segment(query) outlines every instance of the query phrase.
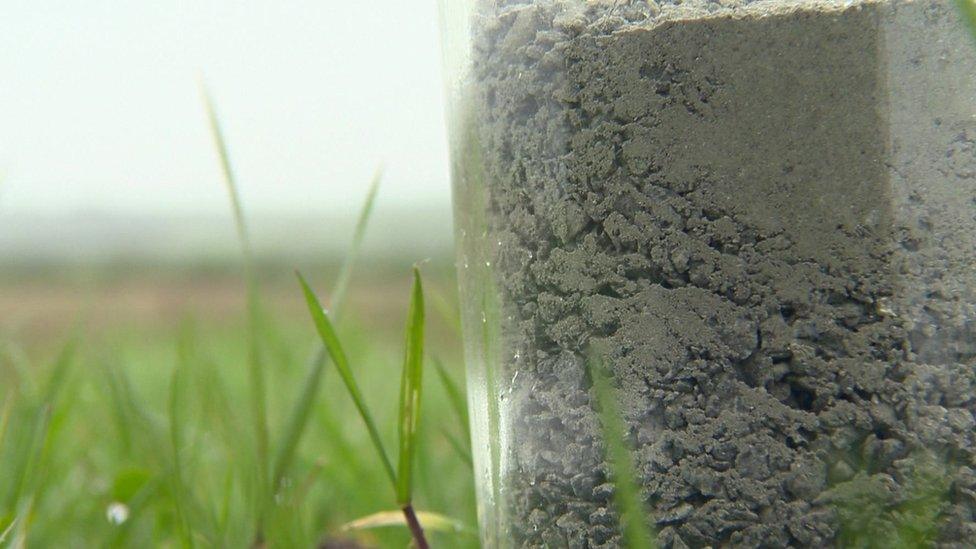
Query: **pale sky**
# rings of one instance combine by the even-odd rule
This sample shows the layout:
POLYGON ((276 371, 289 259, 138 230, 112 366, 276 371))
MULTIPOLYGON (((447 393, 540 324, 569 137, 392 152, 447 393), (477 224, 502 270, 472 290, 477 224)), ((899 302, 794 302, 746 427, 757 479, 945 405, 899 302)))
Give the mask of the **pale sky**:
POLYGON ((0 4, 0 214, 57 216, 65 213, 100 212, 134 215, 221 215, 227 206, 197 87, 198 73, 203 75, 216 101, 248 211, 268 215, 312 215, 356 210, 376 165, 385 163, 387 176, 380 196, 379 211, 403 207, 448 210, 450 201, 436 7, 434 0, 198 1, 2 0, 0 4))

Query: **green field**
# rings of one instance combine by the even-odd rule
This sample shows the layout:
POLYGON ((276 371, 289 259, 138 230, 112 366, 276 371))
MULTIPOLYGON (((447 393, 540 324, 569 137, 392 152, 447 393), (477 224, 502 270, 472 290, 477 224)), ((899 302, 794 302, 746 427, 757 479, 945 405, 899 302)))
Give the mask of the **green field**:
MULTIPOLYGON (((49 547, 108 546, 252 546, 305 546, 354 541, 366 546, 406 546, 410 536, 402 525, 344 532, 345 523, 379 512, 397 510, 394 493, 359 416, 331 363, 326 367, 292 460, 282 459, 291 418, 304 389, 316 336, 298 285, 285 266, 259 270, 257 325, 249 323, 243 282, 232 266, 191 270, 127 267, 73 276, 58 268, 32 273, 24 267, 0 281, 3 315, 0 345, 0 538, 13 546, 49 547), (255 415, 252 365, 256 365, 266 392, 265 414, 255 415), (261 446, 261 416, 267 421, 267 449, 261 446), (267 477, 281 471, 275 491, 267 477)), ((416 471, 415 508, 450 516, 465 527, 463 532, 428 532, 435 546, 476 545, 473 485, 462 422, 431 362, 439 358, 456 384, 463 380, 453 307, 453 282, 445 265, 427 264, 428 327, 425 386, 416 471)), ((410 276, 409 264, 358 267, 338 330, 388 453, 396 457, 397 407, 410 276)), ((323 264, 306 272, 326 303, 337 268, 323 264)))

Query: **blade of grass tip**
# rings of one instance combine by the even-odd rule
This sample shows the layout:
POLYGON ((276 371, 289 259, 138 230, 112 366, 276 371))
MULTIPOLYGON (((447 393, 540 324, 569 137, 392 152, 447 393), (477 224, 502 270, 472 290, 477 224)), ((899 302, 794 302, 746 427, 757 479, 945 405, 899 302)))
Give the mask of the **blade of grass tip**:
POLYGON ((236 177, 223 134, 222 127, 211 95, 205 84, 201 81, 199 85, 209 123, 209 127, 219 158, 223 178, 232 207, 235 226, 246 263, 245 268, 250 271, 251 250, 249 232, 243 212, 242 204, 240 199, 236 177))
POLYGON ((381 165, 376 171, 370 184, 366 199, 359 214, 355 228, 351 246, 334 286, 332 296, 332 309, 335 315, 338 315, 344 301, 355 262, 358 257, 374 205, 380 183, 383 176, 383 169, 381 165))
POLYGON ((616 489, 614 499, 620 513, 622 533, 626 546, 632 548, 644 548, 657 547, 648 524, 648 516, 640 495, 631 451, 625 442, 626 426, 619 408, 616 393, 601 361, 593 355, 590 360, 590 372, 600 411, 599 415, 609 463, 616 489))
POLYGON ((413 270, 413 285, 405 336, 405 355, 401 380, 401 388, 399 406, 399 458, 397 478, 397 503, 402 506, 410 505, 412 493, 412 474, 417 444, 417 427, 419 422, 423 367, 424 327, 425 316, 423 290, 419 269, 415 266, 413 270))
MULTIPOLYGON (((313 356, 298 400, 289 417, 275 462, 272 485, 274 490, 278 489, 293 459, 309 419, 311 410, 325 369, 327 354, 320 342, 313 356)), ((358 256, 382 177, 383 172, 382 167, 377 169, 371 182, 370 187, 358 218, 349 252, 346 256, 332 293, 332 313, 334 318, 338 318, 343 305, 348 283, 358 256)))
POLYGON ((966 25, 975 39, 976 39, 976 0, 955 0, 956 5, 966 25))
POLYGON ((439 359, 435 358, 433 362, 439 378, 446 391, 448 398, 467 440, 470 441, 470 427, 466 402, 466 398, 460 387, 449 375, 444 365, 439 359))
POLYGON ((190 351, 189 332, 185 331, 180 338, 177 355, 178 359, 172 373, 168 406, 170 429, 170 440, 173 466, 172 485, 178 525, 178 530, 183 541, 183 545, 192 548, 194 544, 186 508, 184 494, 186 490, 181 455, 183 432, 185 401, 185 378, 184 371, 190 361, 190 351))
MULTIPOLYGON (((260 351, 257 339, 260 324, 256 277, 254 271, 250 240, 236 179, 218 116, 209 92, 201 80, 200 89, 205 105, 211 132, 220 160, 223 177, 233 209, 233 214, 244 260, 245 280, 247 296, 249 343, 249 372, 252 394, 252 412, 257 441, 258 481, 262 491, 269 491, 269 438, 267 422, 267 400, 264 374, 260 359, 260 351)), ((259 496, 259 538, 263 519, 263 506, 267 500, 266 493, 259 496)))
POLYGON ((300 273, 296 273, 304 294, 305 299, 316 329, 324 346, 328 352, 367 429, 372 442, 382 462, 386 473, 394 488, 397 486, 396 477, 392 464, 383 446, 380 435, 350 368, 347 358, 332 324, 328 318, 317 297, 300 273))

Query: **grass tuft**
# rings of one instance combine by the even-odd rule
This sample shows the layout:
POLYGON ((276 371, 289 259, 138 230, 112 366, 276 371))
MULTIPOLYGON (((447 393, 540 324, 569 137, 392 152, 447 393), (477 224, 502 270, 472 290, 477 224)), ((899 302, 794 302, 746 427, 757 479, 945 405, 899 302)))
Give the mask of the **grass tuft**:
POLYGON ((263 520, 272 492, 269 479, 269 434, 267 416, 267 389, 258 338, 262 325, 257 283, 249 234, 238 190, 238 186, 219 119, 212 98, 202 81, 200 87, 207 114, 211 132, 219 158, 224 181, 233 210, 233 215, 244 262, 248 325, 247 331, 249 380, 251 389, 251 412, 256 441, 257 490, 258 494, 256 511, 258 515, 255 538, 263 540, 263 520))
MULTIPOLYGON (((276 456, 273 477, 273 490, 278 491, 291 465, 299 443, 307 426, 312 408, 326 367, 327 356, 325 348, 319 343, 312 356, 301 392, 290 415, 276 456)), ((333 315, 338 319, 343 306, 348 286, 365 234, 382 177, 382 169, 377 169, 359 215, 349 253, 346 255, 332 294, 333 315)))
POLYGON ((396 494, 396 502, 401 508, 404 522, 409 528, 417 549, 427 549, 428 545, 422 525, 412 504, 413 496, 413 470, 418 444, 418 430, 422 390, 425 312, 422 282, 418 266, 413 267, 413 284, 405 334, 405 350, 401 381, 398 415, 399 450, 397 469, 395 473, 383 445, 378 430, 350 368, 348 360, 333 326, 315 294, 300 273, 296 273, 317 331, 340 375, 366 427, 376 451, 379 455, 396 494))

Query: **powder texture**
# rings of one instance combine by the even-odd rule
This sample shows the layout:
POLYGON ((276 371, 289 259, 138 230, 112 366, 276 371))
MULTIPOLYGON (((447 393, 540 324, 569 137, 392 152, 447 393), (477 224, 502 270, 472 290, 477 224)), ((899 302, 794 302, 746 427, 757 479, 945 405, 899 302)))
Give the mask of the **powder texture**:
POLYGON ((976 117, 976 61, 947 1, 830 2, 693 0, 681 2, 499 2, 476 23, 472 84, 486 232, 463 245, 484 247, 500 303, 502 409, 504 506, 516 547, 613 547, 620 544, 613 492, 585 362, 587 348, 599 344, 620 396, 644 498, 662 547, 826 547, 870 539, 882 543, 901 528, 919 528, 918 538, 946 547, 969 547, 976 538, 976 333, 976 117))

